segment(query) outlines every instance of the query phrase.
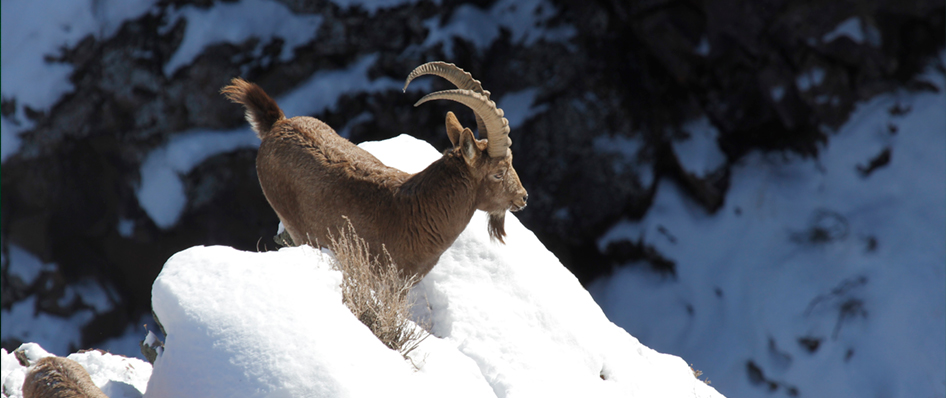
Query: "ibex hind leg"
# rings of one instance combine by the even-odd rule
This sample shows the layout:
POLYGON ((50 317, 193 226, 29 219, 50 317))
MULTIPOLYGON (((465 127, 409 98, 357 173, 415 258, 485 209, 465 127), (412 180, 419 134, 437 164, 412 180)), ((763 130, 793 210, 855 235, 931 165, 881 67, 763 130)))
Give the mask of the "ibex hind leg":
POLYGON ((282 247, 292 247, 297 245, 294 243, 290 233, 285 229, 273 237, 276 244, 282 247))

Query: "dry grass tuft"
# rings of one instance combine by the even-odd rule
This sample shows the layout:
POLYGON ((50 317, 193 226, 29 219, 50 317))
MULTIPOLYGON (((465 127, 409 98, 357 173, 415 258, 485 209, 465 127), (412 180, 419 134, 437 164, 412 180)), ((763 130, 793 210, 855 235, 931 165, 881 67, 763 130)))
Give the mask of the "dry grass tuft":
POLYGON ((386 249, 382 248, 384 255, 380 258, 370 255, 368 243, 356 235, 353 225, 349 222, 347 228, 337 237, 330 235, 330 247, 336 257, 336 266, 343 274, 342 286, 343 302, 360 321, 364 324, 388 347, 399 352, 405 358, 429 335, 426 331, 411 321, 410 316, 412 304, 408 293, 417 280, 416 276, 404 276, 400 274, 386 249))
POLYGON ((693 364, 690 364, 689 366, 695 378, 702 381, 707 385, 711 385, 711 382, 708 377, 705 379, 699 379, 701 375, 702 376, 703 372, 694 368, 693 369, 693 364))

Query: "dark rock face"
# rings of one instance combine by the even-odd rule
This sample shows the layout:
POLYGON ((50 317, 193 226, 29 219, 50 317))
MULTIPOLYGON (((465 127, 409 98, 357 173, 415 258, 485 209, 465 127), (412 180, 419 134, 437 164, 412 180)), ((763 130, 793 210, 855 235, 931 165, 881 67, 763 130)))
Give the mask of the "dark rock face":
MULTIPOLYGON (((2 230, 5 253, 10 242, 60 267, 53 278, 64 284, 91 275, 117 290, 114 309, 99 315, 85 327, 82 344, 89 346, 125 331, 125 326, 150 310, 150 286, 167 257, 190 246, 220 244, 244 250, 272 249, 277 219, 258 188, 254 149, 229 152, 208 159, 182 177, 189 202, 176 225, 162 230, 147 216, 135 194, 141 165, 147 154, 180 132, 195 128, 221 130, 244 126, 241 109, 219 96, 219 89, 236 75, 258 83, 275 97, 290 91, 318 71, 345 69, 369 55, 378 54, 367 76, 401 81, 413 67, 430 60, 450 60, 474 74, 500 103, 505 95, 537 87, 532 116, 513 129, 516 168, 530 194, 530 207, 517 215, 584 283, 626 261, 645 260, 660 272, 673 274, 673 263, 640 242, 618 243, 599 251, 595 241, 620 218, 637 219, 646 213, 661 177, 676 182, 710 213, 723 206, 731 164, 752 149, 792 151, 813 157, 858 101, 895 88, 928 89, 915 75, 944 44, 944 4, 940 1, 856 1, 817 3, 796 1, 712 2, 556 1, 543 6, 555 8, 539 30, 566 27, 573 32, 568 40, 524 40, 505 26, 485 49, 460 37, 425 46, 432 29, 450 23, 462 5, 445 0, 439 5, 424 1, 370 12, 359 7, 342 8, 329 1, 280 0, 295 13, 322 16, 316 39, 294 50, 290 60, 280 60, 284 40, 211 44, 188 65, 166 77, 163 67, 183 42, 188 20, 169 20, 168 13, 187 4, 211 8, 213 1, 162 1, 155 11, 125 23, 114 36, 100 39, 90 36, 54 59, 74 66, 71 82, 76 87, 47 112, 24 109, 36 127, 21 134, 22 149, 3 163, 2 230), (703 116, 719 132, 716 141, 726 161, 705 175, 687 169, 672 146, 688 137, 681 124, 703 116), (608 150, 608 142, 635 142, 631 150, 608 150), (832 33, 845 23, 853 27, 854 37, 832 33), (130 233, 118 233, 119 220, 132 224, 130 233)), ((449 145, 442 128, 445 111, 460 109, 461 124, 475 126, 472 114, 445 102, 412 108, 420 93, 392 91, 344 94, 333 107, 315 115, 356 141, 385 139, 406 132, 443 149, 449 145)), ((66 315, 70 310, 49 305, 60 298, 37 282, 28 285, 11 275, 3 264, 3 309, 34 293, 48 298, 38 300, 38 311, 66 315)), ((3 98, 3 117, 16 117, 16 98, 3 98)), ((444 81, 431 81, 433 89, 449 88, 444 81)), ((475 6, 488 11, 494 2, 481 1, 475 6)))

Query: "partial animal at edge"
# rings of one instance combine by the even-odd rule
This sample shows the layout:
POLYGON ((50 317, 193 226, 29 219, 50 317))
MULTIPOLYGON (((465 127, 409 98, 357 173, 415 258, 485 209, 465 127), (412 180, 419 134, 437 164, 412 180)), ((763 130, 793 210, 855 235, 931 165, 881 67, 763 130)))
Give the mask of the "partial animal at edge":
POLYGON ((39 360, 29 368, 24 379, 22 390, 23 398, 108 398, 93 382, 89 374, 83 366, 69 358, 50 356, 39 360))

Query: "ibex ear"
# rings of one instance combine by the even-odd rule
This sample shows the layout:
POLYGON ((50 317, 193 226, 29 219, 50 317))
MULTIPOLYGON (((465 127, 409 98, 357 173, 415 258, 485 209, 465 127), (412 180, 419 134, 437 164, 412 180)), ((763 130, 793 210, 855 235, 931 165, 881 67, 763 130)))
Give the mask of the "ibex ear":
POLYGON ((461 125, 453 112, 449 111, 446 116, 446 122, 445 120, 447 134, 451 142, 454 147, 458 145, 459 140, 459 136, 463 129, 462 125, 461 125))
POLYGON ((465 128, 459 134, 459 147, 464 158, 469 165, 473 165, 479 153, 479 149, 476 140, 473 135, 472 131, 469 128, 465 128))

